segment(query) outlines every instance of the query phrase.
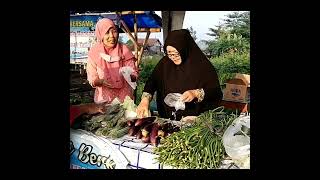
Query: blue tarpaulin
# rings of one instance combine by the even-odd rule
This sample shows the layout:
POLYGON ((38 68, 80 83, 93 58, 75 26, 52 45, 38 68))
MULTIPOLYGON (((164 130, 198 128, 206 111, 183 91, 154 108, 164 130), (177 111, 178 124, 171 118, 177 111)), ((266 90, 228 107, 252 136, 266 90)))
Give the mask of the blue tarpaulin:
MULTIPOLYGON (((161 18, 156 14, 150 13, 146 13, 144 14, 137 14, 137 24, 138 28, 161 28, 162 26, 161 18)), ((122 16, 122 20, 126 23, 129 28, 133 30, 134 24, 134 15, 130 14, 126 15, 124 15, 122 16)))

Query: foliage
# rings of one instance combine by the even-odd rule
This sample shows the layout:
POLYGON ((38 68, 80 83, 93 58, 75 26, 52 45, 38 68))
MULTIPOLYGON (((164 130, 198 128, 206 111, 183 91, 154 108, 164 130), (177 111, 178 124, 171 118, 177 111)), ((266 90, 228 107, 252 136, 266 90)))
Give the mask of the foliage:
POLYGON ((192 26, 189 28, 186 29, 189 30, 190 33, 194 40, 195 42, 197 40, 196 33, 196 32, 192 27, 192 26))
POLYGON ((139 68, 141 71, 139 73, 139 78, 137 84, 136 100, 136 104, 139 104, 141 100, 141 96, 144 88, 144 86, 146 82, 151 75, 153 71, 153 70, 158 63, 162 56, 154 55, 156 56, 152 56, 142 59, 141 63, 139 67, 139 68))
POLYGON ((211 63, 213 64, 217 71, 219 78, 220 84, 223 85, 228 79, 232 79, 235 75, 235 73, 251 74, 250 73, 250 55, 248 51, 244 51, 246 52, 233 52, 225 53, 222 55, 218 57, 214 57, 210 59, 211 63))
POLYGON ((232 14, 228 14, 226 19, 224 19, 224 23, 218 25, 217 28, 209 28, 210 33, 209 31, 208 35, 215 37, 215 40, 207 41, 208 47, 205 51, 214 56, 219 56, 223 54, 223 53, 227 53, 231 50, 236 52, 238 51, 242 52, 246 51, 250 49, 250 12, 240 13, 236 12, 232 14))

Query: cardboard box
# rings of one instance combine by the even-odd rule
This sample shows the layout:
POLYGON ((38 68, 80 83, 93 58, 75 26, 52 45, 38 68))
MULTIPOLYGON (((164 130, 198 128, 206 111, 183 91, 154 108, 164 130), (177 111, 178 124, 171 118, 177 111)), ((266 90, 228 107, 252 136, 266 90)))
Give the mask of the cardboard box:
POLYGON ((224 95, 223 99, 227 101, 242 102, 246 103, 247 89, 248 84, 246 82, 241 79, 232 79, 228 81, 227 81, 225 90, 224 91, 224 95))
POLYGON ((237 73, 236 72, 235 79, 243 79, 241 80, 245 81, 246 85, 247 83, 249 88, 250 86, 250 75, 237 73))
POLYGON ((243 103, 249 103, 250 101, 250 75, 237 73, 235 76, 235 78, 228 81, 227 80, 226 87, 224 90, 224 93, 223 100, 228 101, 238 102, 243 103))

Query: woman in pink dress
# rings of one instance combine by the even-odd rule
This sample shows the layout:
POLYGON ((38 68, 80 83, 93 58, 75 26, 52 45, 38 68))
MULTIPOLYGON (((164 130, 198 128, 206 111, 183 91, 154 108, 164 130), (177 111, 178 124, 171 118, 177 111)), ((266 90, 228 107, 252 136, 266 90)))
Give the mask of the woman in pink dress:
POLYGON ((97 22, 95 32, 97 38, 97 42, 90 50, 88 54, 87 73, 88 80, 91 86, 95 89, 94 102, 99 104, 102 103, 111 103, 116 97, 122 102, 127 95, 132 99, 134 99, 133 93, 133 89, 125 79, 119 71, 121 67, 127 66, 131 67, 133 71, 130 75, 132 83, 136 81, 138 74, 137 69, 135 65, 135 60, 136 60, 134 56, 127 46, 118 42, 119 34, 117 28, 112 20, 104 18, 97 22))

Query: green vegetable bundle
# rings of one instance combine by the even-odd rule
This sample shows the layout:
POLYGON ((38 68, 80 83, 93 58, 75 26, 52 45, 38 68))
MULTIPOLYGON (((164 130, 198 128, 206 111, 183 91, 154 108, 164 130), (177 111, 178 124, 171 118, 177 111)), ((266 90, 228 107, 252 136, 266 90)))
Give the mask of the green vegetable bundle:
POLYGON ((198 116, 195 122, 192 126, 182 128, 180 132, 176 132, 169 136, 164 139, 161 139, 161 146, 155 147, 154 152, 158 155, 156 160, 163 165, 168 165, 177 168, 204 169, 218 168, 225 154, 225 151, 222 142, 222 138, 223 134, 226 129, 233 121, 237 116, 233 114, 228 114, 223 112, 223 108, 219 107, 219 108, 205 112, 198 116))
POLYGON ((94 117, 91 120, 84 122, 85 130, 95 133, 96 135, 108 137, 113 138, 119 138, 127 134, 129 130, 129 128, 127 125, 127 121, 125 118, 125 110, 121 105, 117 104, 115 105, 109 106, 105 114, 94 117))

